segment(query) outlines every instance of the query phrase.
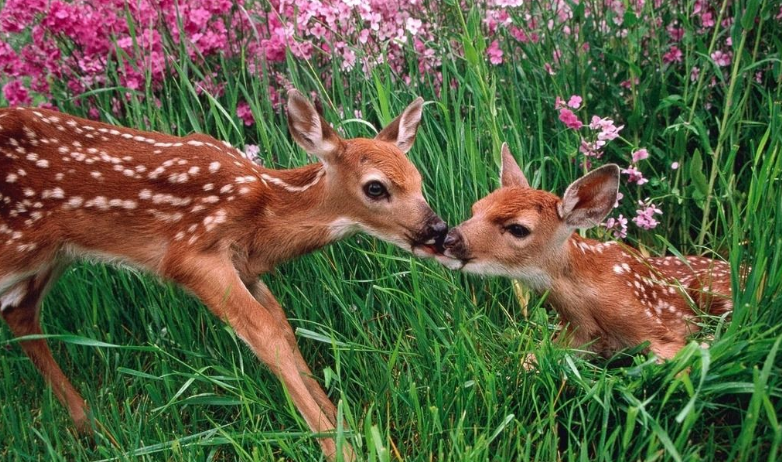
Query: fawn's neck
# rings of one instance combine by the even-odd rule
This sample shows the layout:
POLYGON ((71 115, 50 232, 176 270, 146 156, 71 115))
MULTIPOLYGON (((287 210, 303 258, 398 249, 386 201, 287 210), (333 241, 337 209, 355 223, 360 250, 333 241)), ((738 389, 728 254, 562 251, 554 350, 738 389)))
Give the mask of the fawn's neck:
POLYGON ((584 305, 600 303, 600 299, 603 292, 603 285, 610 282, 613 273, 611 269, 613 264, 623 253, 620 246, 615 242, 602 243, 591 239, 586 239, 575 233, 565 241, 560 250, 560 258, 551 259, 544 271, 550 276, 549 296, 548 301, 559 313, 565 313, 584 305))
POLYGON ((287 170, 263 170, 261 176, 263 183, 258 186, 263 189, 256 199, 258 204, 252 207, 255 214, 254 225, 248 225, 247 252, 263 266, 273 267, 277 264, 313 251, 354 233, 358 230, 345 216, 344 203, 329 196, 329 179, 324 166, 319 163, 287 170))

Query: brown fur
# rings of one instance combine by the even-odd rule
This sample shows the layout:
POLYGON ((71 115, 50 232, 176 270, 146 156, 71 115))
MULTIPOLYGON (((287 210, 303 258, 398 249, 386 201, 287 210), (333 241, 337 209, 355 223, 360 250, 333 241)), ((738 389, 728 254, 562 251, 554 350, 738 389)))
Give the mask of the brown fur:
POLYGON ((551 193, 529 188, 518 166, 508 168, 507 162, 515 162, 511 156, 503 167, 503 186, 473 205, 473 217, 451 230, 445 242, 445 256, 437 258, 450 267, 470 272, 518 278, 540 292, 549 291, 548 301, 559 314, 562 328, 559 339, 576 347, 588 345, 592 351, 608 356, 620 349, 649 341, 651 350, 661 358, 671 358, 684 346, 686 336, 697 329, 697 316, 702 312, 720 315, 731 310, 730 268, 725 262, 689 255, 683 262, 674 257, 643 258, 637 250, 615 242, 604 243, 582 238, 572 231, 574 227, 590 227, 602 220, 616 201, 618 168, 603 168, 573 183, 562 200, 551 193), (510 225, 524 225, 530 233, 522 238, 511 236, 510 225), (515 174, 523 177, 508 178, 515 174))
MULTIPOLYGON (((431 252, 422 244, 445 232, 445 224, 432 212, 421 194, 421 176, 390 138, 341 140, 297 91, 289 94, 290 123, 293 137, 326 162, 284 171, 268 170, 249 161, 236 150, 206 135, 193 135, 183 138, 111 126, 46 110, 17 108, 0 110, 0 298, 2 315, 15 335, 41 334, 38 318, 40 302, 66 264, 79 256, 127 263, 181 284, 203 301, 218 317, 230 323, 237 333, 284 383, 287 390, 312 430, 324 434, 336 428, 336 410, 302 358, 292 330, 281 307, 258 278, 282 262, 314 250, 362 229, 424 256, 431 252), (390 194, 386 200, 369 200, 361 189, 367 175, 388 183, 390 194), (302 127, 317 126, 316 118, 322 122, 319 135, 301 131, 302 127)), ((23 341, 22 346, 54 390, 80 428, 89 427, 85 403, 56 364, 44 340, 23 341)), ((400 142, 407 148, 414 137, 423 101, 418 99, 400 118, 410 130, 400 142)), ((335 441, 323 437, 319 440, 327 456, 334 457, 335 441)), ((349 446, 342 455, 353 458, 349 446)))

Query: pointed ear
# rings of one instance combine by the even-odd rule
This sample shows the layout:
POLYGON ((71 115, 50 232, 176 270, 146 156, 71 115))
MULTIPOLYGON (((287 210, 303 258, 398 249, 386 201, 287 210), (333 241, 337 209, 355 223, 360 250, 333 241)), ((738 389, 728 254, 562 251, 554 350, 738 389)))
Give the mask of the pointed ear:
POLYGON ((395 119, 382 130, 374 139, 394 143, 403 153, 407 153, 411 148, 416 136, 417 130, 421 120, 424 100, 420 97, 418 97, 395 119))
POLYGON ((593 171, 572 183, 567 189, 562 200, 558 205, 558 215, 570 228, 589 228, 598 225, 609 214, 616 202, 618 192, 620 168, 615 164, 608 164, 593 171))
POLYGON ((508 147, 507 143, 503 143, 501 150, 502 159, 500 172, 501 184, 502 187, 516 186, 525 187, 529 187, 529 183, 515 160, 508 147))
POLYGON ((287 110, 289 131, 294 139, 306 152, 315 156, 325 163, 329 163, 337 153, 342 140, 323 118, 311 103, 296 89, 290 89, 288 93, 287 110))

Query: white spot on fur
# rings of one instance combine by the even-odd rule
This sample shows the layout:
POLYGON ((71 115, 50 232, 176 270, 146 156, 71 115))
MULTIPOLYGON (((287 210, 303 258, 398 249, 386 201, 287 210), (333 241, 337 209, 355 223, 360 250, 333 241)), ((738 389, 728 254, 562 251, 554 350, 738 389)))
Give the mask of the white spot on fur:
POLYGON ((325 174, 325 169, 320 169, 317 174, 311 183, 303 186, 294 186, 289 184, 283 180, 266 174, 261 174, 262 179, 277 186, 281 186, 286 190, 290 192, 302 192, 307 190, 316 185, 325 174))

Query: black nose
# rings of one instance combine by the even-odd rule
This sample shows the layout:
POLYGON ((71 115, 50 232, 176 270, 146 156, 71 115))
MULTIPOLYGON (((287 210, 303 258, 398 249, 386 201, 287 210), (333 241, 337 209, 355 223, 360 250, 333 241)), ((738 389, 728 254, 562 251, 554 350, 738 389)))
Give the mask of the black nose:
POLYGON ((447 249, 452 249, 456 247, 461 243, 462 239, 461 234, 457 230, 453 229, 448 233, 443 243, 443 247, 447 249))
POLYGON ((443 235, 447 232, 448 228, 447 224, 443 220, 436 218, 429 226, 429 231, 431 235, 439 237, 443 235))

